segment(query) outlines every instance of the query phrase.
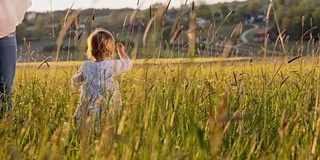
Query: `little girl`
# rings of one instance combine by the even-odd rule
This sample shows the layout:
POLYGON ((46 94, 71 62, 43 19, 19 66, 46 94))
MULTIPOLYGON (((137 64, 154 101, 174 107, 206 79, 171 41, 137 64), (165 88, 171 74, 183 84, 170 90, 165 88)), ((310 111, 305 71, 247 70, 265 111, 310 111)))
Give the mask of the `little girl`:
POLYGON ((72 77, 72 83, 73 87, 77 87, 81 83, 80 89, 81 95, 79 105, 75 113, 76 120, 81 117, 94 116, 98 121, 101 114, 101 109, 107 109, 102 107, 109 106, 108 111, 113 110, 110 106, 121 105, 121 97, 120 97, 118 80, 116 79, 116 75, 129 70, 132 68, 132 62, 126 54, 124 44, 118 43, 116 47, 114 38, 111 33, 102 29, 98 29, 91 33, 87 40, 87 47, 88 45, 87 56, 92 61, 85 61, 82 65, 77 74, 72 77), (121 60, 112 60, 111 58, 114 53, 115 49, 117 49, 119 56, 121 60))

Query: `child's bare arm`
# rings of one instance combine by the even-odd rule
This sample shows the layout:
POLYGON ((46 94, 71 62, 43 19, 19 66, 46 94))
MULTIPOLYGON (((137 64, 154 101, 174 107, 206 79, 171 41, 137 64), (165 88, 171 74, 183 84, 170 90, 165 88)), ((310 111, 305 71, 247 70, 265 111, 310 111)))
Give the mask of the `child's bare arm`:
POLYGON ((125 52, 125 48, 123 44, 122 43, 118 43, 117 45, 117 49, 120 59, 123 60, 129 59, 129 58, 125 52))
POLYGON ((132 62, 125 52, 125 48, 123 44, 122 43, 118 43, 117 45, 117 49, 119 56, 121 60, 116 60, 114 65, 115 67, 114 66, 115 71, 113 71, 117 74, 124 72, 126 72, 132 68, 132 62))
POLYGON ((80 83, 84 80, 83 76, 83 72, 82 65, 80 69, 79 69, 77 74, 73 75, 72 80, 71 78, 71 83, 73 87, 74 88, 78 88, 80 83))

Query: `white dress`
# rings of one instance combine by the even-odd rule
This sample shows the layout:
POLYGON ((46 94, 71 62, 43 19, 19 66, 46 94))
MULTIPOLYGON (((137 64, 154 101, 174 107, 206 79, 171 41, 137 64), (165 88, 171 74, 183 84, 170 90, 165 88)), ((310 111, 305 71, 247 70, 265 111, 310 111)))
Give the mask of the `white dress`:
POLYGON ((75 117, 78 118, 85 113, 89 113, 91 115, 96 113, 96 118, 99 118, 101 107, 104 106, 108 107, 117 102, 121 104, 121 97, 119 91, 119 83, 116 76, 121 73, 130 70, 132 67, 132 62, 129 58, 125 60, 107 60, 99 62, 85 61, 82 65, 77 74, 72 77, 72 86, 77 87, 81 82, 80 90, 81 94, 78 107, 75 113, 75 117))

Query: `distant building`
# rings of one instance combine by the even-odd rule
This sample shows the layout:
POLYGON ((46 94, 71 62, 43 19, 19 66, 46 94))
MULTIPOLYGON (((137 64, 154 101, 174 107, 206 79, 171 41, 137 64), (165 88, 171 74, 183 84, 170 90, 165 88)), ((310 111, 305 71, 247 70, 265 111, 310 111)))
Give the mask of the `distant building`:
POLYGON ((255 18, 254 17, 250 15, 246 15, 245 18, 245 24, 250 24, 254 22, 255 18))
POLYGON ((265 13, 260 13, 256 15, 255 16, 255 21, 260 22, 265 22, 266 21, 266 17, 265 13))
POLYGON ((174 22, 175 18, 175 16, 170 14, 169 14, 165 16, 165 23, 168 24, 172 24, 174 22))
POLYGON ((36 12, 27 12, 25 16, 28 21, 30 22, 35 20, 36 16, 36 12))
POLYGON ((247 14, 245 17, 245 24, 250 24, 254 22, 258 22, 257 23, 261 22, 265 22, 266 20, 266 15, 264 13, 261 13, 253 15, 247 14))
POLYGON ((189 21, 189 16, 191 11, 189 10, 185 11, 185 12, 181 14, 181 20, 186 22, 189 21))
POLYGON ((215 19, 219 18, 223 18, 223 14, 221 10, 218 10, 220 11, 212 12, 212 17, 215 19))
POLYGON ((278 32, 274 29, 272 28, 268 28, 262 27, 260 28, 259 28, 255 30, 254 31, 253 38, 254 36, 254 42, 264 42, 265 39, 267 34, 268 34, 268 38, 269 38, 268 40, 274 41, 276 40, 278 36, 278 32))
POLYGON ((201 18, 196 18, 197 26, 203 26, 207 21, 205 19, 201 18))
POLYGON ((85 23, 80 23, 79 26, 79 31, 81 31, 85 30, 86 26, 85 23))

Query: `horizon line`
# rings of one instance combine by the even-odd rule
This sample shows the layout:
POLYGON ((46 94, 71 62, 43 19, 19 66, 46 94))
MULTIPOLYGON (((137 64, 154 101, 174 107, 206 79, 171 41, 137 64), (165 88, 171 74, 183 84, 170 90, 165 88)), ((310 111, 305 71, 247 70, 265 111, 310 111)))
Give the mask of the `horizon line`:
MULTIPOLYGON (((143 3, 141 3, 135 7, 115 7, 78 7, 72 8, 74 4, 73 2, 70 6, 63 9, 64 8, 59 8, 53 9, 51 6, 51 9, 41 10, 35 9, 31 7, 33 9, 28 9, 27 12, 34 12, 43 13, 59 11, 63 11, 68 10, 71 8, 73 9, 71 10, 79 10, 96 9, 102 10, 105 9, 115 10, 128 9, 134 9, 132 10, 138 9, 143 10, 148 9, 148 8, 153 5, 150 5, 142 7, 143 3)), ((206 5, 215 5, 221 3, 228 3, 239 2, 243 2, 246 0, 235 0, 231 2, 225 2, 227 1, 222 2, 212 3, 206 3, 206 5)), ((178 6, 169 6, 170 10, 172 8, 181 8, 181 7, 186 5, 187 6, 192 5, 192 2, 188 2, 190 3, 182 3, 178 6)), ((195 3, 195 6, 199 6, 199 3, 195 3)), ((167 4, 163 3, 161 3, 162 5, 167 6, 167 4)))

